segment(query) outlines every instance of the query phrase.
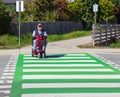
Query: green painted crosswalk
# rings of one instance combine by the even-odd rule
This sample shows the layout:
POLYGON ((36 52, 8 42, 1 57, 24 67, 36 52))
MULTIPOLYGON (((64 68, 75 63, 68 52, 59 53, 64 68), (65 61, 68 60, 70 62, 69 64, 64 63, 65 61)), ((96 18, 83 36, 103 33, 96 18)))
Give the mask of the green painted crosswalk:
POLYGON ((119 93, 120 95, 120 72, 119 70, 104 62, 89 54, 85 53, 72 53, 70 54, 50 55, 48 55, 48 57, 44 59, 39 59, 35 57, 31 57, 31 55, 19 55, 18 62, 17 64, 13 82, 11 91, 10 96, 11 97, 74 97, 72 96, 79 97, 112 97, 110 93, 116 97, 119 93), (96 95, 102 95, 100 96, 94 96, 96 95), (107 96, 102 96, 105 95, 107 96))

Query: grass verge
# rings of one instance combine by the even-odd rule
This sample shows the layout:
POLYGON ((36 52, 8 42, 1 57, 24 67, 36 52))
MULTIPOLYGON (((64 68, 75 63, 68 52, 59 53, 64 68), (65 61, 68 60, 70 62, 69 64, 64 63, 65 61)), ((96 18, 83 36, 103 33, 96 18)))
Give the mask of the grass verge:
POLYGON ((120 41, 119 39, 116 43, 113 43, 109 46, 112 48, 120 48, 120 41))
POLYGON ((93 46, 92 43, 90 43, 86 44, 77 46, 80 48, 102 48, 100 49, 104 48, 108 48, 109 47, 101 46, 93 46))
POLYGON ((97 45, 93 47, 92 43, 84 44, 85 45, 80 45, 77 47, 82 48, 104 48, 102 49, 107 48, 120 48, 120 40, 115 43, 113 43, 109 46, 101 46, 97 45))
MULTIPOLYGON (((57 41, 70 39, 75 38, 86 36, 88 36, 92 34, 92 31, 78 31, 74 32, 71 32, 66 34, 58 35, 48 35, 48 42, 52 42, 57 41)), ((0 49, 8 49, 19 48, 18 43, 18 36, 12 35, 4 35, 0 36, 0 49)), ((31 38, 32 33, 27 33, 29 34, 22 35, 21 38, 21 46, 19 47, 25 47, 23 46, 31 45, 32 41, 32 36, 31 38)))

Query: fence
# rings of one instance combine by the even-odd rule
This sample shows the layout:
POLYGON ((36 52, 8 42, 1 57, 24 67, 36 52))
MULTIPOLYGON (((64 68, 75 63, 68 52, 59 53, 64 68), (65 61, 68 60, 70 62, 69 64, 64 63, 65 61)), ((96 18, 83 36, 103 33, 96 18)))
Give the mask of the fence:
POLYGON ((92 35, 93 41, 93 46, 95 46, 97 44, 102 45, 104 43, 106 45, 107 45, 112 41, 110 40, 114 38, 115 39, 120 39, 120 24, 116 24, 112 25, 114 24, 105 25, 99 24, 95 25, 94 23, 93 28, 93 37, 92 35))
POLYGON ((42 24, 44 28, 47 32, 49 34, 62 34, 74 31, 83 30, 83 27, 82 22, 76 22, 70 21, 66 21, 64 22, 28 22, 22 23, 21 27, 21 31, 22 35, 24 33, 32 32, 35 28, 36 29, 37 24, 40 23, 42 24))

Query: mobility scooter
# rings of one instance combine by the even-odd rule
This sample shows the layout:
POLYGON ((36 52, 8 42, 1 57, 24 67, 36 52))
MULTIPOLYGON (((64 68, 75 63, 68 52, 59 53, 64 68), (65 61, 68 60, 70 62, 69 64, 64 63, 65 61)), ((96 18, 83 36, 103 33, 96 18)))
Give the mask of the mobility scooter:
MULTIPOLYGON (((34 50, 32 47, 32 57, 37 56, 39 58, 45 58, 46 57, 45 44, 46 40, 44 36, 40 35, 39 34, 36 38, 36 42, 37 50, 34 50)), ((32 40, 33 40, 33 39, 32 38, 32 40)))

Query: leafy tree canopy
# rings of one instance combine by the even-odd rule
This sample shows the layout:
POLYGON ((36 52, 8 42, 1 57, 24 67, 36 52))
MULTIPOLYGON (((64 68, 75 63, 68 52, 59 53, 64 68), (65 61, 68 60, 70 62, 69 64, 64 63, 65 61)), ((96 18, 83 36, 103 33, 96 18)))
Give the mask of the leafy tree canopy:
POLYGON ((115 6, 111 0, 99 0, 100 14, 100 16, 101 20, 105 21, 109 21, 114 19, 115 17, 114 12, 114 8, 115 6))

